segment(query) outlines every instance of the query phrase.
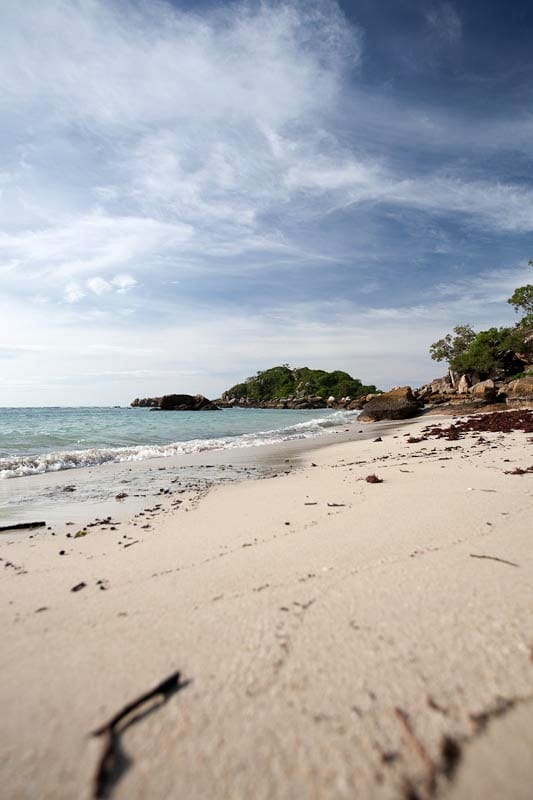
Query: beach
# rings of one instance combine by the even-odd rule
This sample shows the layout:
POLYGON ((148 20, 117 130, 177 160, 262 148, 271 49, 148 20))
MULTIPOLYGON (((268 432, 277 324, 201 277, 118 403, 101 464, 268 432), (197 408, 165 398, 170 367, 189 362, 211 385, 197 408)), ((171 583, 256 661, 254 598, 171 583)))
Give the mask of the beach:
POLYGON ((456 438, 426 436, 428 428, 447 428, 455 419, 427 417, 382 426, 373 438, 308 443, 297 451, 278 449, 270 470, 260 480, 171 486, 171 471, 126 515, 119 502, 99 507, 100 525, 56 517, 53 529, 1 534, 2 611, 1 699, 2 796, 6 798, 173 798, 218 799, 425 798, 524 800, 531 797, 533 731, 532 496, 533 435, 522 431, 466 433, 456 438), (90 735, 126 705, 179 670, 173 691, 164 692, 102 736, 90 735), (114 746, 105 764, 101 758, 110 740, 114 746))

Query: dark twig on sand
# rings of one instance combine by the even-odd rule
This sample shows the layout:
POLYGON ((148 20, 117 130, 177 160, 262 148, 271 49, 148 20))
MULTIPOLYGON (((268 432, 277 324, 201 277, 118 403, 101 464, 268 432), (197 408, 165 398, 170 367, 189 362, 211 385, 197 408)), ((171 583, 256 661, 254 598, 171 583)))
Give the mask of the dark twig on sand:
POLYGON ((166 702, 173 694, 189 685, 190 681, 180 681, 180 672, 178 671, 168 677, 151 690, 145 693, 126 705, 107 722, 92 732, 93 736, 107 736, 106 744, 98 764, 94 785, 93 797, 98 800, 110 797, 114 787, 123 773, 130 766, 131 761, 123 752, 121 746, 121 737, 127 728, 140 720, 166 702), (155 698, 160 702, 133 717, 129 716, 139 708, 155 698), (119 724, 125 721, 127 717, 131 718, 122 725, 119 724))
POLYGON ((0 526, 0 532, 15 530, 24 529, 33 529, 47 526, 45 521, 38 521, 36 522, 20 523, 12 524, 4 526, 0 526))
POLYGON ((486 559, 495 561, 519 568, 519 564, 501 558, 488 555, 478 554, 470 554, 470 557, 481 559, 486 559))

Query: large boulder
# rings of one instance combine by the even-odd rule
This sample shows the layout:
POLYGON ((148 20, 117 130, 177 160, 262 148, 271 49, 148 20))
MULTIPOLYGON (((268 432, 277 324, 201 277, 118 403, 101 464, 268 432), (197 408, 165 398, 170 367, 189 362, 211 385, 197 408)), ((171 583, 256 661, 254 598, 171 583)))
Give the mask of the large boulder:
POLYGON ((212 410, 218 410, 218 406, 207 398, 201 395, 194 396, 183 394, 172 394, 161 397, 160 408, 163 411, 171 410, 174 411, 178 410, 189 411, 212 410))
POLYGON ((511 406, 522 408, 528 408, 533 407, 533 375, 514 380, 505 386, 504 389, 506 396, 506 403, 511 406))
POLYGON ((451 394, 455 392, 454 388, 449 377, 445 375, 445 377, 433 380, 430 385, 432 394, 451 394))
POLYGON ((470 391, 474 399, 481 400, 488 402, 492 402, 496 398, 497 390, 494 382, 491 378, 486 380, 481 381, 473 385, 470 391))
POLYGON ((393 420, 410 418, 417 415, 421 409, 418 401, 416 400, 410 387, 398 387, 390 391, 379 395, 370 400, 365 405, 361 414, 359 415, 358 420, 364 422, 371 422, 390 419, 393 420))

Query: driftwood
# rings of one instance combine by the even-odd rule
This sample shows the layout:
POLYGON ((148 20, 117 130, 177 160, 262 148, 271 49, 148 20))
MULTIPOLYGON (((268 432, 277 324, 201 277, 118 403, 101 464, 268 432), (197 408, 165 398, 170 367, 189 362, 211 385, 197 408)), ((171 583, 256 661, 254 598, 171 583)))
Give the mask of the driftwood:
POLYGON ((519 564, 501 558, 488 555, 478 554, 470 554, 470 557, 481 559, 486 559, 495 561, 519 568, 519 564))
POLYGON ((189 685, 190 681, 180 681, 180 672, 176 671, 155 687, 126 705, 108 721, 92 732, 93 736, 107 736, 105 747, 98 763, 94 784, 93 797, 99 800, 103 798, 109 798, 116 784, 124 772, 128 769, 132 762, 123 751, 121 745, 121 737, 126 729, 157 709, 162 705, 175 693, 189 685), (134 716, 130 717, 132 713, 156 697, 159 702, 134 716))
POLYGON ((0 526, 0 532, 15 530, 30 529, 38 528, 46 526, 46 522, 42 521, 35 522, 21 523, 16 523, 4 526, 0 526))

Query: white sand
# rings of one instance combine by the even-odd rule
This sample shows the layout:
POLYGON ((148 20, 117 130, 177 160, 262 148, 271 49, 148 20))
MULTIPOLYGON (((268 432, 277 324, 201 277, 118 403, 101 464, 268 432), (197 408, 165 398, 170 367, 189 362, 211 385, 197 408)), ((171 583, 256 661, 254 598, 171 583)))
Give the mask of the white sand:
MULTIPOLYGON (((473 435, 454 443, 438 439, 407 445, 404 426, 382 433, 383 441, 345 443, 308 453, 308 467, 289 475, 212 489, 206 496, 148 521, 151 529, 121 525, 117 531, 91 529, 86 537, 2 535, 0 543, 2 649, 0 738, 2 751, 1 798, 89 798, 103 742, 88 734, 127 703, 178 668, 191 683, 125 731, 120 743, 131 764, 112 788, 116 799, 173 798, 248 800, 343 798, 404 798, 409 784, 420 798, 434 796, 466 800, 530 800, 533 783, 533 532, 532 517, 533 475, 505 475, 505 470, 533 464, 531 434, 484 434, 487 444, 477 445, 473 435), (443 775, 442 741, 451 737, 461 754, 453 777, 443 775), (360 479, 375 471, 385 481, 375 486, 360 479), (77 593, 69 590, 82 580, 88 585, 77 593), (96 581, 105 580, 109 588, 102 592, 96 581), (473 555, 502 558, 513 565, 473 555)), ((448 424, 440 417, 410 423, 411 435, 429 424, 448 424)))

